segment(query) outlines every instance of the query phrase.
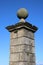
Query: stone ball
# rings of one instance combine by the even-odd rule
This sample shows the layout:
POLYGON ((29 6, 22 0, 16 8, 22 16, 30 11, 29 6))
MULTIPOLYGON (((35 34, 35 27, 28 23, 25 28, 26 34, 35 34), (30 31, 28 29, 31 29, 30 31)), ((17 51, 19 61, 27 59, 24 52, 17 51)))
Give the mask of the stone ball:
POLYGON ((26 9, 24 8, 22 8, 18 10, 17 15, 17 16, 20 20, 21 18, 26 19, 28 17, 28 13, 26 9))

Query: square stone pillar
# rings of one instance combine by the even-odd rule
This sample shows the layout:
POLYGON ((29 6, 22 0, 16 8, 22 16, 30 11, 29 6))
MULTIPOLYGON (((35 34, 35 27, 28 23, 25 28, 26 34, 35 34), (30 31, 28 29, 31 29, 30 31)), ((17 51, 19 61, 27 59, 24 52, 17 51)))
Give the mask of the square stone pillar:
POLYGON ((37 30, 37 27, 32 25, 33 24, 31 24, 27 22, 20 22, 16 24, 11 26, 7 26, 6 28, 10 33, 11 37, 10 35, 10 65, 35 65, 35 60, 36 62, 35 57, 35 47, 34 38, 34 34, 37 30))

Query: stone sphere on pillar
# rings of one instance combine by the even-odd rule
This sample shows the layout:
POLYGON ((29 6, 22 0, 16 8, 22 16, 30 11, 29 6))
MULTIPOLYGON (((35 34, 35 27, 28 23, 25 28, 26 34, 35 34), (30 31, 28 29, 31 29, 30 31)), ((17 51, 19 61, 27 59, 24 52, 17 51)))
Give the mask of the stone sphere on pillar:
POLYGON ((24 8, 20 8, 22 9, 19 9, 17 13, 17 17, 20 19, 26 19, 28 17, 28 13, 26 9, 24 8))

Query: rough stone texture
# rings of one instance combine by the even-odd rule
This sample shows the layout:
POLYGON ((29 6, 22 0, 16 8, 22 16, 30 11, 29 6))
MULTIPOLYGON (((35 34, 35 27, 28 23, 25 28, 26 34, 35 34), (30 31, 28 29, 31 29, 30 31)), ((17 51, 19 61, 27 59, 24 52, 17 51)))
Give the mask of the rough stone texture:
POLYGON ((22 52, 26 51, 26 47, 28 51, 28 48, 29 50, 28 46, 24 45, 17 45, 15 46, 11 46, 10 50, 12 51, 10 52, 22 52))
POLYGON ((10 62, 10 65, 35 65, 35 63, 29 62, 10 62))
POLYGON ((10 65, 35 65, 35 50, 34 37, 34 33, 30 31, 23 29, 21 29, 16 32, 12 31, 14 32, 11 32, 11 37, 10 38, 11 40, 10 43, 11 41, 10 46, 10 65))
POLYGON ((20 53, 20 61, 27 61, 27 55, 24 51, 23 53, 20 53))
POLYGON ((19 61, 19 55, 21 54, 17 53, 14 53, 10 55, 10 61, 19 61))
POLYGON ((34 39, 34 35, 33 32, 23 29, 21 29, 16 32, 18 33, 14 33, 14 32, 15 31, 11 32, 11 38, 15 38, 24 36, 25 37, 34 39))
POLYGON ((36 48, 28 45, 17 45, 15 46, 11 46, 10 50, 12 54, 13 53, 17 53, 18 51, 18 53, 23 52, 31 53, 35 53, 35 49, 33 48, 36 48))
POLYGON ((35 46, 34 44, 34 40, 30 39, 26 37, 22 37, 18 38, 14 39, 15 38, 11 39, 11 45, 16 45, 25 44, 35 46))

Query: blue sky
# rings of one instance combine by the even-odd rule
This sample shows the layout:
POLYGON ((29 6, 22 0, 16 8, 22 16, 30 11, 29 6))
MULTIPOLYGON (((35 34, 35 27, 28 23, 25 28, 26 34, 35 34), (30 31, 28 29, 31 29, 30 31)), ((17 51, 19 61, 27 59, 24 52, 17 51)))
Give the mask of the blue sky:
POLYGON ((19 20, 16 15, 18 9, 21 8, 26 8, 28 11, 29 13, 29 17, 25 20, 28 22, 29 22, 38 27, 38 30, 35 34, 35 47, 36 45, 35 49, 36 53, 35 51, 36 55, 36 63, 39 64, 43 64, 43 0, 0 0, 0 65, 9 65, 9 57, 10 51, 9 53, 10 39, 10 34, 5 28, 6 26, 14 24, 18 22, 19 20))

